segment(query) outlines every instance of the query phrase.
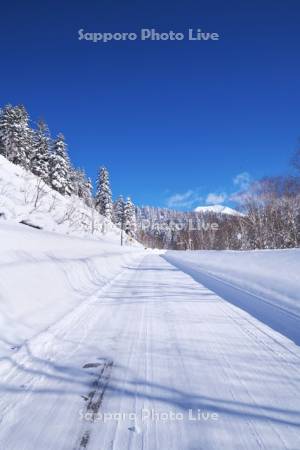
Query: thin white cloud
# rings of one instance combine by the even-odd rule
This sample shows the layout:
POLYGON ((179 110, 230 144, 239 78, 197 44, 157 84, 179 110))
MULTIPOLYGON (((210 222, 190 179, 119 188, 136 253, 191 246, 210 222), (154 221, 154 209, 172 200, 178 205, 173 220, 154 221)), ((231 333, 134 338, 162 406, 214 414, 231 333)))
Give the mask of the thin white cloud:
MULTIPOLYGON (((233 192, 211 192, 204 198, 199 194, 200 188, 194 190, 190 189, 184 192, 170 195, 166 200, 166 206, 170 208, 183 208, 190 209, 198 206, 205 202, 208 205, 212 205, 223 204, 227 201, 238 203, 241 203, 245 196, 245 192, 249 187, 253 180, 250 174, 246 170, 236 175, 231 181, 237 190, 233 192)), ((165 194, 170 194, 170 190, 165 190, 165 194)))
POLYGON ((229 200, 240 205, 244 203, 247 198, 247 192, 243 191, 237 191, 239 192, 235 192, 230 195, 229 200))
POLYGON ((206 198, 206 204, 213 204, 213 205, 225 203, 223 202, 227 199, 227 195, 224 191, 223 193, 209 193, 206 198))
POLYGON ((166 201, 166 205, 170 208, 189 208, 196 204, 198 202, 202 201, 202 198, 197 191, 191 190, 189 190, 183 193, 177 193, 170 196, 166 201))
POLYGON ((233 179, 233 183, 238 189, 237 191, 232 193, 229 198, 232 201, 239 204, 242 204, 247 196, 247 191, 253 180, 252 179, 251 175, 247 172, 246 171, 236 175, 233 179))
POLYGON ((233 181, 234 185, 239 187, 241 191, 242 190, 246 190, 249 186, 251 182, 251 177, 249 173, 245 171, 237 175, 233 178, 233 181))

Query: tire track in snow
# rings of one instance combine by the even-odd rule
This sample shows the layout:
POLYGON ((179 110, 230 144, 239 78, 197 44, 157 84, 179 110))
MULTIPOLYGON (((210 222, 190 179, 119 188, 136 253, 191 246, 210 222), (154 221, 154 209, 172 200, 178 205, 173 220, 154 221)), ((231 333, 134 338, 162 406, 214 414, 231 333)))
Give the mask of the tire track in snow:
POLYGON ((79 450, 88 448, 89 441, 93 430, 93 424, 97 418, 103 399, 106 390, 110 379, 113 366, 113 361, 107 361, 103 364, 88 363, 83 366, 84 369, 97 366, 97 365, 101 367, 100 373, 92 385, 92 390, 89 392, 86 400, 87 402, 84 415, 85 415, 86 420, 89 419, 91 423, 85 424, 84 428, 85 429, 81 431, 81 435, 79 439, 79 446, 75 448, 79 450))

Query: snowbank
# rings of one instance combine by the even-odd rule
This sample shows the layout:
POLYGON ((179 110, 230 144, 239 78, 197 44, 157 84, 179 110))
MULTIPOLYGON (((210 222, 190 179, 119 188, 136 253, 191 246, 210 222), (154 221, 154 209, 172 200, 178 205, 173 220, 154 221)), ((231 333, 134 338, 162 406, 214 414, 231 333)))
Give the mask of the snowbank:
POLYGON ((185 252, 175 251, 166 252, 165 258, 179 268, 192 276, 198 281, 214 291, 230 302, 246 310, 251 314, 293 340, 300 343, 300 249, 289 249, 285 250, 226 251, 189 251, 185 252))
POLYGON ((129 263, 138 258, 142 258, 144 252, 141 247, 133 246, 120 247, 119 242, 112 242, 110 236, 104 236, 100 239, 76 238, 29 228, 30 227, 0 221, 0 349, 1 353, 21 344, 26 340, 55 322, 70 311, 86 298, 92 295, 108 283, 129 263))

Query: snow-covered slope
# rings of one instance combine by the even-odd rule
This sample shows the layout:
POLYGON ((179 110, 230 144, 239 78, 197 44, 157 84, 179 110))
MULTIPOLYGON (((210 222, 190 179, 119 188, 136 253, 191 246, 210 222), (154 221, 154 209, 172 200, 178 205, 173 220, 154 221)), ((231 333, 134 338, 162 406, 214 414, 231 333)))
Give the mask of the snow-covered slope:
POLYGON ((210 213, 208 212, 219 214, 224 214, 237 216, 241 216, 242 214, 239 212, 227 206, 219 205, 212 205, 210 206, 199 206, 194 209, 194 212, 203 213, 210 213))
POLYGON ((13 164, 0 155, 0 219, 17 222, 24 221, 39 226, 45 230, 82 237, 85 236, 97 238, 102 237, 104 233, 109 236, 111 241, 119 242, 120 238, 120 230, 104 218, 94 210, 86 205, 77 196, 65 197, 53 190, 48 186, 38 177, 20 167, 13 164))

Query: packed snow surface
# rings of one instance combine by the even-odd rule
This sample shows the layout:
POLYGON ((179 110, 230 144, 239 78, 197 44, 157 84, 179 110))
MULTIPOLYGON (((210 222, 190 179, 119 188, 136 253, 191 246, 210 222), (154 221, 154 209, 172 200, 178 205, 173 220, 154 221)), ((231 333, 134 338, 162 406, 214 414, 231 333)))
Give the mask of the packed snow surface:
MULTIPOLYGON (((295 450, 300 448, 299 426, 300 350, 294 342, 246 310, 233 304, 240 296, 252 294, 243 301, 253 300, 263 286, 264 298, 257 297, 264 312, 264 300, 291 309, 296 300, 294 278, 298 276, 299 251, 272 252, 245 253, 250 274, 245 285, 239 278, 244 276, 247 270, 241 271, 241 256, 237 252, 234 278, 234 251, 213 279, 222 278, 222 284, 208 288, 207 266, 218 267, 215 253, 168 252, 162 255, 133 248, 124 249, 123 253, 110 243, 63 237, 37 230, 27 230, 19 227, 1 227, 1 290, 2 313, 7 329, 16 330, 19 325, 28 338, 19 348, 13 348, 0 361, 0 448, 7 450, 71 450, 75 449, 102 450, 162 450, 222 449, 231 450, 295 450), (279 267, 284 254, 291 273, 281 275, 286 291, 276 279, 275 266, 279 267), (260 278, 254 284, 254 272, 259 273, 259 266, 261 270, 260 278), (230 276, 231 291, 226 291, 227 281, 230 276), (36 334, 28 333, 28 327, 36 330, 36 334), (196 278, 204 273, 202 282, 196 278)), ((17 339, 12 330, 11 342, 17 339)), ((2 338, 6 336, 1 326, 2 338)))

